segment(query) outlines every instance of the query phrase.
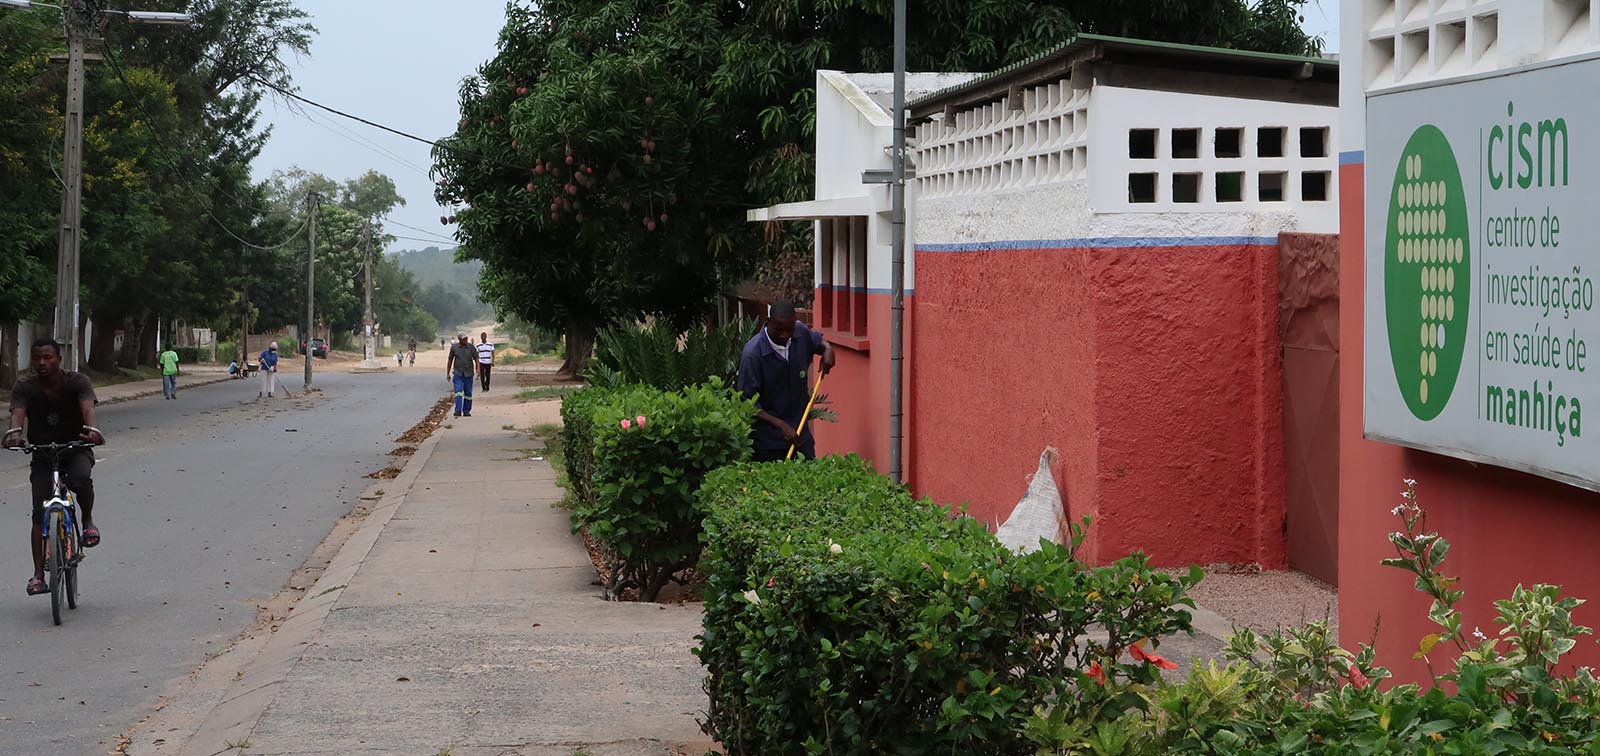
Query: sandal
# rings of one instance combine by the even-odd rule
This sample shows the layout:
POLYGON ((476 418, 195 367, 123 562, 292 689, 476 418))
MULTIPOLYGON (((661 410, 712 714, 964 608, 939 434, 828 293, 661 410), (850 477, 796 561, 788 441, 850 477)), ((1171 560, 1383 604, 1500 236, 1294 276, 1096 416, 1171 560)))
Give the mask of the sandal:
POLYGON ((39 577, 31 577, 27 584, 27 594, 31 596, 45 594, 50 592, 48 586, 43 578, 39 577))
POLYGON ((97 527, 92 525, 84 528, 83 533, 82 544, 84 548, 92 548, 98 545, 101 541, 101 537, 97 527))

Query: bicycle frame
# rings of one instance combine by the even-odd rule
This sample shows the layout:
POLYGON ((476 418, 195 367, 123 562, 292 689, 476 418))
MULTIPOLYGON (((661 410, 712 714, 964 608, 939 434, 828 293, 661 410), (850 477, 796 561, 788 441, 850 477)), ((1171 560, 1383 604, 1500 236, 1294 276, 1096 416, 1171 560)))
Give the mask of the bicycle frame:
POLYGON ((78 524, 76 496, 66 486, 63 480, 58 461, 53 461, 54 467, 52 471, 54 496, 43 504, 41 515, 40 535, 48 539, 52 512, 60 511, 70 531, 76 536, 78 532, 78 524))

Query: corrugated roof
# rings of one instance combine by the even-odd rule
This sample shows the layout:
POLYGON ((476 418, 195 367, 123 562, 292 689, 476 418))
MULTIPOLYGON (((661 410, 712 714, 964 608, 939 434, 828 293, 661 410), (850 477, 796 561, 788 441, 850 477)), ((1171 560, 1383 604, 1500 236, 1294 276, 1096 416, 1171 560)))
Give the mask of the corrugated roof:
POLYGON ((1231 60, 1243 63, 1249 62, 1310 64, 1321 67, 1338 68, 1338 60, 1326 58, 1252 51, 1127 38, 1105 35, 1081 33, 1062 46, 1001 68, 968 81, 910 101, 906 106, 909 110, 978 88, 1026 69, 1055 59, 1065 57, 1094 45, 1104 45, 1130 50, 1143 49, 1216 60, 1231 60))

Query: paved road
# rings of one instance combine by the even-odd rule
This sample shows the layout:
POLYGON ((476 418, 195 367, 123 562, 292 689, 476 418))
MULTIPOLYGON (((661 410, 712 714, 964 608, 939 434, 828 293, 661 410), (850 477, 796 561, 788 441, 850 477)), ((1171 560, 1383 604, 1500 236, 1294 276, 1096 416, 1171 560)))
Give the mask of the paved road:
MULTIPOLYGON (((257 402, 258 381, 231 381, 181 392, 178 402, 154 398, 101 407, 98 423, 110 440, 96 467, 97 513, 106 541, 82 565, 80 605, 58 629, 50 623, 48 598, 24 595, 31 562, 24 542, 27 504, 26 459, 20 455, 0 457, 0 658, 0 754, 104 754, 113 749, 117 736, 153 709, 158 696, 254 622, 258 602, 278 591, 370 481, 360 476, 389 464, 393 439, 420 419, 432 402, 450 390, 440 371, 420 367, 396 374, 355 375, 325 371, 316 381, 323 394, 257 402)), ((299 371, 284 371, 295 389, 300 387, 299 371)))

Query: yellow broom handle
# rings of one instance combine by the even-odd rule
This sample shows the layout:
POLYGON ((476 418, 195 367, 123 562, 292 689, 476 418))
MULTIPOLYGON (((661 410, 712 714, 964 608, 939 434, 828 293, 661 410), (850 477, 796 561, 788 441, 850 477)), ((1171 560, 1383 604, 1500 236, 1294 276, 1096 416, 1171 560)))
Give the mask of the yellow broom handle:
POLYGON ((823 378, 825 374, 819 370, 818 379, 812 392, 805 411, 796 430, 796 436, 789 449, 785 459, 788 460, 793 458, 799 439, 805 427, 820 390, 823 378))

